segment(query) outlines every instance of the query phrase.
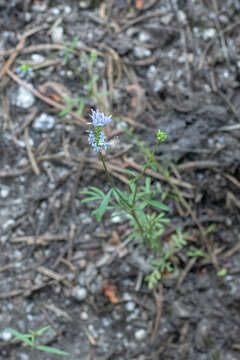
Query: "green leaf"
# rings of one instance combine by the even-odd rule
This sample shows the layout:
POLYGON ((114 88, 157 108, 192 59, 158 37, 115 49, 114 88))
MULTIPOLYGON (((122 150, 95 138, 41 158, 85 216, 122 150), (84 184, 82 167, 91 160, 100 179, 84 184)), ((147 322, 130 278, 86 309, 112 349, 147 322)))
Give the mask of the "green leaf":
POLYGON ((32 340, 29 340, 34 336, 30 334, 24 334, 20 333, 17 331, 13 329, 9 328, 7 329, 14 337, 15 335, 15 338, 24 342, 30 346, 33 346, 34 344, 32 340))
POLYGON ((140 221, 141 225, 144 225, 146 222, 147 221, 146 216, 144 212, 143 210, 142 212, 142 210, 138 208, 136 211, 137 216, 139 221, 140 221))
POLYGON ((200 250, 196 248, 194 248, 193 251, 188 251, 187 254, 188 257, 205 257, 208 255, 206 254, 200 250))
POLYGON ((77 113, 78 114, 81 116, 82 115, 85 103, 85 100, 84 99, 80 99, 79 102, 77 113))
POLYGON ((167 206, 160 202, 154 200, 150 200, 149 203, 151 205, 154 207, 158 208, 165 211, 169 211, 169 210, 168 206, 167 206))
POLYGON ((149 193, 151 190, 150 186, 151 188, 151 178, 147 177, 145 180, 145 189, 146 193, 149 193))
POLYGON ((119 190, 113 189, 113 194, 118 204, 121 208, 131 207, 129 203, 129 195, 124 192, 119 190))
POLYGON ((101 199, 105 197, 105 194, 99 189, 94 187, 90 187, 86 190, 80 191, 80 194, 85 195, 98 196, 99 199, 101 199))
POLYGON ((73 106, 74 105, 69 104, 71 105, 66 106, 63 110, 59 112, 59 116, 62 117, 64 117, 66 115, 72 110, 73 106))
POLYGON ((217 272, 217 276, 222 277, 226 276, 227 274, 227 270, 228 269, 225 268, 221 269, 221 270, 217 272))
POLYGON ((52 353, 59 354, 57 355, 69 356, 70 354, 64 351, 54 348, 55 347, 45 346, 38 345, 34 347, 36 348, 36 349, 47 352, 52 353))
POLYGON ((47 326, 42 328, 36 331, 37 332, 31 332, 36 335, 41 335, 52 326, 49 325, 47 326))
POLYGON ((94 196, 96 197, 92 196, 94 197, 83 198, 85 199, 81 200, 81 203, 85 203, 93 201, 99 200, 99 197, 94 196))
POLYGON ((135 179, 136 177, 136 173, 132 171, 127 169, 126 169, 121 170, 125 173, 130 175, 134 177, 135 179))
POLYGON ((102 217, 107 209, 111 196, 113 189, 110 189, 110 190, 106 196, 105 196, 100 205, 99 208, 93 211, 92 214, 96 216, 98 222, 100 222, 102 217))

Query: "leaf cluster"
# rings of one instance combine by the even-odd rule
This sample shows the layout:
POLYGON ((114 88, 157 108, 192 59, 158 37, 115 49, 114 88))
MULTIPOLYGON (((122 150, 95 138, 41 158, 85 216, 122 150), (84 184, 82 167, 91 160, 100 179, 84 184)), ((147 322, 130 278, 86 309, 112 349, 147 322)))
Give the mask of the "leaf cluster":
POLYGON ((23 334, 11 328, 6 329, 14 336, 16 337, 14 338, 23 342, 27 345, 33 348, 50 353, 52 353, 65 356, 69 356, 70 354, 66 352, 56 348, 48 346, 38 345, 35 342, 37 336, 41 335, 47 330, 51 327, 50 326, 46 326, 36 331, 35 332, 30 330, 28 334, 23 334))

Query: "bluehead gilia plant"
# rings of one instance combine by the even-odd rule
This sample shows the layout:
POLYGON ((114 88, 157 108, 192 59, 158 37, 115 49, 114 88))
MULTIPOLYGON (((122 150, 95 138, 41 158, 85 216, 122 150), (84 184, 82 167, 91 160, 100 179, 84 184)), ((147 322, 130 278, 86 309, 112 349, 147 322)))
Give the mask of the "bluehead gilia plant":
POLYGON ((131 177, 127 191, 123 191, 116 187, 113 179, 108 170, 102 150, 107 150, 110 146, 105 137, 103 130, 105 125, 111 122, 111 115, 107 116, 98 110, 92 110, 90 116, 92 120, 91 124, 92 128, 88 132, 88 139, 89 143, 98 154, 110 185, 110 190, 105 194, 101 189, 91 186, 86 190, 79 192, 86 197, 81 201, 84 203, 95 201, 99 201, 99 205, 92 213, 96 218, 99 223, 107 210, 120 212, 114 216, 125 213, 129 219, 132 226, 132 230, 131 237, 137 239, 141 244, 158 253, 164 259, 165 253, 160 238, 164 230, 164 224, 170 220, 165 217, 165 213, 169 208, 162 202, 163 196, 160 183, 153 187, 150 178, 146 177, 144 185, 141 185, 141 181, 145 175, 146 171, 152 163, 155 154, 161 142, 165 141, 167 136, 164 132, 158 130, 156 136, 156 144, 146 164, 138 175, 129 170, 125 170, 127 174, 131 177), (156 211, 152 211, 152 207, 161 211, 156 211))

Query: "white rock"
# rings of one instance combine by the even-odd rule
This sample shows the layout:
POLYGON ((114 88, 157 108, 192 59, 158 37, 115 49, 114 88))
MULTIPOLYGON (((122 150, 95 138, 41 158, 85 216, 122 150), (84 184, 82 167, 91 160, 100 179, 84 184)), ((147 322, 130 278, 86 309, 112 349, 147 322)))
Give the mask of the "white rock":
POLYGON ((88 320, 89 316, 88 316, 87 312, 81 312, 80 317, 82 320, 88 320))
POLYGON ((147 333, 145 329, 140 329, 134 332, 136 333, 134 334, 135 338, 137 341, 141 341, 145 339, 147 337, 147 333))
POLYGON ((51 13, 56 16, 59 16, 60 14, 60 9, 59 9, 55 7, 54 6, 51 10, 51 13))
POLYGON ((180 9, 177 13, 179 21, 181 24, 186 24, 187 22, 186 14, 181 10, 180 9))
POLYGON ((63 27, 58 26, 54 28, 51 34, 52 41, 55 43, 62 43, 63 41, 63 27))
POLYGON ((64 8, 64 13, 66 14, 70 14, 72 10, 70 6, 66 5, 64 8))
POLYGON ((2 226, 2 229, 5 230, 7 230, 12 227, 15 223, 16 222, 12 219, 7 220, 2 226))
POLYGON ((153 86, 153 91, 156 93, 163 89, 164 88, 164 84, 160 79, 156 79, 153 86))
POLYGON ((1 198, 7 198, 10 192, 10 190, 8 186, 2 185, 0 188, 0 194, 1 198))
POLYGON ((31 58, 33 62, 38 63, 42 62, 46 59, 45 58, 43 55, 39 54, 32 54, 31 58))
POLYGON ((8 341, 12 338, 12 334, 6 329, 4 330, 0 333, 0 338, 4 341, 8 341))
POLYGON ((42 113, 41 115, 34 120, 33 124, 33 128, 37 131, 48 131, 54 128, 55 122, 55 118, 52 116, 45 113, 42 113))
POLYGON ((87 296, 87 292, 86 288, 80 287, 81 286, 77 286, 72 289, 72 295, 76 300, 81 301, 85 300, 87 296))
POLYGON ((26 109, 32 106, 33 105, 35 101, 35 97, 30 91, 26 89, 22 86, 21 85, 18 89, 16 96, 16 99, 13 99, 13 101, 15 105, 23 108, 26 109))
POLYGON ((157 70, 155 65, 151 65, 147 71, 147 74, 146 75, 148 79, 152 79, 154 75, 155 75, 157 70))
POLYGON ((216 32, 215 28, 211 28, 204 30, 203 35, 203 39, 207 41, 208 40, 212 39, 216 34, 216 32))
POLYGON ((150 36, 147 32, 143 31, 141 33, 140 31, 139 37, 139 41, 142 42, 148 42, 150 40, 150 36))
POLYGON ((80 9, 87 9, 91 4, 91 0, 83 0, 85 1, 80 1, 79 4, 80 9))
POLYGON ((167 25, 172 21, 173 17, 173 13, 168 13, 170 14, 167 14, 163 16, 160 18, 162 23, 166 25, 167 25))
POLYGON ((130 301, 125 304, 125 309, 129 312, 131 312, 135 310, 136 306, 136 304, 132 301, 130 301))
POLYGON ((137 47, 134 47, 133 52, 136 57, 141 59, 147 57, 151 56, 151 51, 148 49, 144 47, 139 46, 135 46, 137 47))

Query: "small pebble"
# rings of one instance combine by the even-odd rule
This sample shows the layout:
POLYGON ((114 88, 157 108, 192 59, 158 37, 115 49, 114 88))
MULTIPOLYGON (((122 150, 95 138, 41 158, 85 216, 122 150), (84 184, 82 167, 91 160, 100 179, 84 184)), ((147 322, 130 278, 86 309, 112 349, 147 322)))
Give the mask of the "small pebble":
POLYGON ((87 312, 83 312, 80 314, 80 318, 83 320, 88 320, 89 316, 88 316, 87 312))
POLYGON ((181 10, 180 9, 177 13, 179 22, 182 24, 187 24, 187 18, 185 13, 181 10))
POLYGON ((163 89, 164 88, 164 84, 160 79, 156 79, 154 82, 153 89, 154 92, 156 93, 163 89))
POLYGON ((43 55, 39 54, 32 54, 31 58, 33 62, 38 63, 42 62, 46 59, 45 58, 43 55))
POLYGON ((151 51, 148 49, 144 47, 139 46, 135 46, 137 47, 134 47, 133 52, 135 56, 136 57, 141 59, 143 58, 150 57, 151 55, 151 51))
POLYGON ((12 334, 6 329, 4 330, 0 333, 0 338, 4 341, 8 341, 12 338, 12 334))
POLYGON ((16 97, 17 98, 12 101, 16 104, 15 105, 25 109, 29 108, 34 104, 35 100, 35 96, 29 91, 22 86, 20 86, 17 92, 16 97))
POLYGON ((165 25, 169 25, 173 18, 173 13, 168 13, 170 14, 167 14, 163 16, 160 18, 162 23, 165 25))
POLYGON ((42 113, 41 115, 36 118, 35 119, 33 123, 33 128, 37 131, 41 132, 48 131, 54 128, 55 122, 55 118, 52 116, 45 113, 42 113))
POLYGON ((145 329, 140 329, 134 332, 136 333, 134 334, 135 338, 137 341, 141 341, 145 339, 147 337, 147 333, 145 329))
POLYGON ((139 41, 142 42, 148 42, 150 39, 150 35, 146 32, 142 31, 141 33, 140 31, 139 37, 139 41))
POLYGON ((214 28, 208 28, 210 29, 206 29, 203 33, 203 39, 207 41, 207 40, 211 40, 216 34, 216 29, 214 28))
POLYGON ((5 231, 10 229, 15 223, 16 222, 12 219, 8 219, 5 223, 2 224, 2 230, 3 230, 5 231))
POLYGON ((136 306, 136 304, 132 301, 130 301, 125 304, 125 309, 129 312, 131 312, 135 310, 136 306))
POLYGON ((64 30, 63 32, 63 27, 58 26, 54 28, 51 34, 51 36, 53 43, 62 43, 63 41, 63 36, 64 30))
POLYGON ((85 288, 78 286, 77 286, 72 289, 72 295, 76 300, 81 301, 85 300, 87 296, 87 290, 85 288))
POLYGON ((7 198, 9 196, 10 190, 8 186, 6 186, 2 185, 0 189, 0 194, 1 198, 7 198))

